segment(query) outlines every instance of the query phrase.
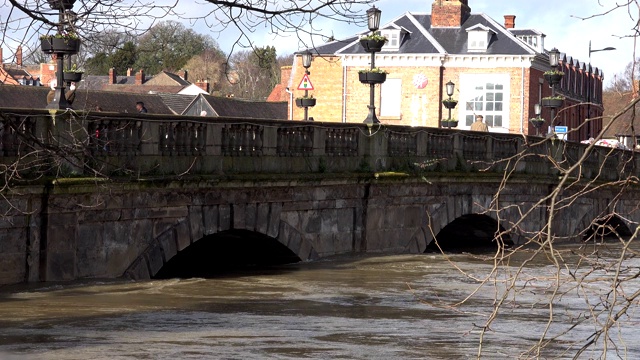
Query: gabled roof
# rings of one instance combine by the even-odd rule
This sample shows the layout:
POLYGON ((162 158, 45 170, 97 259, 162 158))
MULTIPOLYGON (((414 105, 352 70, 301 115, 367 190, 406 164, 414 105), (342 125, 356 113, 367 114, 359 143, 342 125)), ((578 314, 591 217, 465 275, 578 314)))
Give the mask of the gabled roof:
MULTIPOLYGON (((232 98, 214 96, 210 95, 200 94, 189 106, 184 113, 189 113, 189 110, 195 110, 191 107, 198 107, 199 110, 202 104, 196 104, 200 101, 205 102, 210 108, 214 110, 217 116, 224 117, 258 118, 271 119, 278 119, 287 120, 288 103, 284 102, 274 102, 256 101, 240 100, 232 98)), ((198 115, 201 111, 195 111, 191 111, 192 115, 198 115)))
POLYGON ((18 81, 1 66, 0 67, 0 84, 13 85, 19 85, 18 81))
MULTIPOLYGON (((408 32, 398 50, 386 51, 401 54, 441 54, 446 53, 454 55, 478 54, 467 49, 468 29, 480 28, 484 30, 490 31, 494 34, 485 54, 490 55, 536 55, 535 51, 526 45, 511 32, 491 18, 484 14, 471 14, 460 27, 431 27, 431 18, 430 14, 406 13, 380 27, 381 29, 396 28, 403 28, 408 32)), ((367 54, 359 43, 359 33, 340 41, 334 41, 318 47, 313 52, 323 55, 367 54)), ((382 54, 386 53, 383 47, 382 54)))
MULTIPOLYGON (((608 91, 603 93, 603 104, 604 108, 603 119, 603 126, 606 126, 610 119, 630 104, 634 100, 632 92, 627 92, 621 93, 614 91, 608 91)), ((627 111, 614 121, 612 125, 605 132, 605 137, 610 138, 614 138, 618 135, 636 136, 640 136, 640 117, 634 116, 632 111, 627 111)), ((640 105, 636 104, 635 107, 635 112, 640 114, 640 105)))
POLYGON ((183 79, 179 75, 168 72, 163 70, 152 78, 146 79, 144 85, 150 85, 173 86, 178 86, 183 87, 187 86, 192 83, 183 79))
MULTIPOLYGON (((104 112, 137 113, 136 104, 137 101, 143 101, 150 114, 173 114, 160 96, 153 94, 135 94, 119 92, 98 91, 88 90, 76 90, 76 96, 71 108, 78 110, 94 110, 98 105, 104 112)), ((47 94, 51 90, 47 87, 21 86, 8 85, 0 85, 0 108, 46 108, 47 104, 47 94)))
POLYGON ((167 107, 175 114, 182 114, 192 102, 196 99, 197 95, 168 94, 164 93, 159 95, 163 100, 167 107))

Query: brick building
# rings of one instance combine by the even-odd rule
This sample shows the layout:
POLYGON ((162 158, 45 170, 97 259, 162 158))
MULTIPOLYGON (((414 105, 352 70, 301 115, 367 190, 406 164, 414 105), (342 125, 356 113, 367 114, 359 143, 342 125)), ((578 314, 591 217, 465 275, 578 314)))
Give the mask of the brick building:
MULTIPOLYGON (((503 25, 484 14, 473 14, 466 0, 434 0, 431 6, 431 14, 409 12, 381 26, 379 32, 389 39, 381 52, 376 53, 375 65, 389 72, 386 82, 376 88, 376 110, 381 123, 388 124, 437 127, 448 114, 440 102, 447 97, 445 84, 451 80, 457 86, 453 98, 460 101, 451 116, 459 121, 458 129, 469 129, 475 114, 483 115, 492 132, 535 134, 535 130, 527 120, 534 117, 534 104, 540 103, 542 98, 551 95, 551 91, 543 76, 544 71, 550 70, 548 53, 544 46, 545 34, 533 29, 515 29, 515 15, 505 15, 503 25)), ((311 49, 315 57, 309 70, 314 90, 310 92, 317 100, 317 105, 309 110, 309 115, 320 121, 343 122, 362 122, 368 114, 369 86, 361 84, 358 79, 358 70, 370 67, 370 54, 359 44, 359 38, 369 32, 365 28, 361 33, 311 49)), ((555 92, 566 97, 563 108, 556 109, 556 119, 553 125, 566 125, 570 128, 569 140, 582 140, 599 131, 603 124, 598 120, 581 127, 589 108, 592 118, 602 115, 602 72, 561 53, 560 69, 566 73, 555 92), (587 98, 591 100, 591 106, 586 105, 587 98)), ((292 106, 292 101, 304 92, 296 89, 304 73, 300 56, 296 56, 292 67, 283 72, 283 83, 274 90, 289 101, 292 119, 303 119, 303 109, 292 106), (288 87, 291 95, 284 93, 288 87)), ((550 124, 550 109, 544 108, 541 116, 547 120, 542 129, 544 133, 550 124)))

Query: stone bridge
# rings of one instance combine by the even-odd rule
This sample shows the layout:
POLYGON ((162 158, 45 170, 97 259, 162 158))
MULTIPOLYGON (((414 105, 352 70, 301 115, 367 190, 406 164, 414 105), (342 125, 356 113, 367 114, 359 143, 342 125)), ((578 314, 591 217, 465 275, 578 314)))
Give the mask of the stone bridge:
POLYGON ((615 226, 620 234, 629 235, 640 219, 637 208, 640 192, 629 180, 637 177, 639 161, 633 152, 506 134, 488 134, 444 129, 240 119, 212 119, 140 115, 122 119, 122 114, 86 113, 57 113, 7 109, 0 111, 2 124, 1 162, 5 170, 0 237, 0 284, 23 282, 125 277, 143 279, 239 262, 256 264, 313 260, 334 255, 362 253, 423 253, 436 239, 443 245, 460 238, 490 242, 500 241, 522 244, 549 236, 555 241, 580 241, 594 232, 593 223, 615 226), (582 167, 570 168, 581 159, 582 167))

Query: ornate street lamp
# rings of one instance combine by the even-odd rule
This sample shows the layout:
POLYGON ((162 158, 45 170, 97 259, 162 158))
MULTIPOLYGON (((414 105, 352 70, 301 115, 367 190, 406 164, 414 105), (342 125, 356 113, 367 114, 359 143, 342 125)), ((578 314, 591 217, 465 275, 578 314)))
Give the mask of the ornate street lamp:
POLYGON ((553 49, 549 51, 549 63, 552 68, 554 68, 558 66, 559 62, 559 57, 560 53, 558 49, 557 48, 553 48, 553 49))
POLYGON ((587 138, 591 138, 591 120, 590 122, 591 114, 591 86, 592 88, 591 80, 592 76, 591 57, 591 53, 605 51, 611 51, 617 49, 613 47, 607 47, 600 49, 592 50, 591 45, 591 41, 589 41, 589 49, 588 56, 589 54, 588 76, 587 99, 587 114, 586 118, 587 126, 587 138))
MULTIPOLYGON (((302 62, 303 66, 305 69, 305 73, 306 75, 310 75, 309 68, 311 65, 312 57, 312 53, 308 50, 306 50, 302 55, 302 62)), ((304 120, 308 122, 308 106, 304 106, 304 120)), ((306 88, 305 91, 304 98, 307 99, 308 97, 308 91, 306 88)))
POLYGON ((377 9, 374 5, 373 7, 366 11, 368 22, 368 27, 370 31, 374 32, 378 30, 379 28, 380 21, 381 17, 381 10, 377 9))
POLYGON ((457 126, 457 122, 453 121, 451 118, 451 110, 456 107, 458 101, 452 100, 452 96, 454 93, 455 88, 455 84, 450 80, 449 82, 445 84, 446 92, 448 96, 448 99, 442 101, 443 105, 448 109, 448 118, 446 121, 442 120, 441 123, 446 123, 446 128, 450 129, 453 123, 453 127, 457 126))
MULTIPOLYGON (((366 11, 368 22, 368 27, 372 34, 376 32, 379 28, 380 21, 381 15, 381 11, 374 6, 366 11)), ((375 83, 370 81, 370 102, 368 106, 369 110, 369 113, 367 117, 364 121, 364 123, 369 125, 380 122, 377 117, 375 113, 375 107, 374 103, 375 99, 375 83)), ((381 49, 372 49, 374 48, 368 50, 371 54, 370 68, 372 71, 375 67, 375 52, 381 49)))
POLYGON ((539 134, 539 129, 542 125, 544 123, 544 119, 541 116, 542 107, 541 104, 537 103, 534 106, 534 110, 536 117, 529 120, 536 130, 536 136, 540 135, 539 134))
MULTIPOLYGON (((553 49, 549 51, 548 56, 549 54, 549 64, 552 69, 553 70, 557 70, 556 67, 557 69, 559 63, 560 53, 558 49, 554 47, 553 49)), ((551 119, 550 121, 552 126, 555 118, 555 110, 556 106, 549 106, 551 109, 551 119)), ((556 83, 554 83, 550 82, 550 86, 552 90, 552 94, 551 99, 555 99, 555 91, 556 83)))

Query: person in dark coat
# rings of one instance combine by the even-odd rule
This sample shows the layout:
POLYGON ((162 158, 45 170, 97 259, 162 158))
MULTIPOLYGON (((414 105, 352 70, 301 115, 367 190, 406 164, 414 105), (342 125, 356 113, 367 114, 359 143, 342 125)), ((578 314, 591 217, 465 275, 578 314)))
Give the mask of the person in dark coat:
POLYGON ((142 101, 138 101, 137 103, 136 101, 136 107, 138 111, 138 113, 146 113, 148 112, 142 101))

